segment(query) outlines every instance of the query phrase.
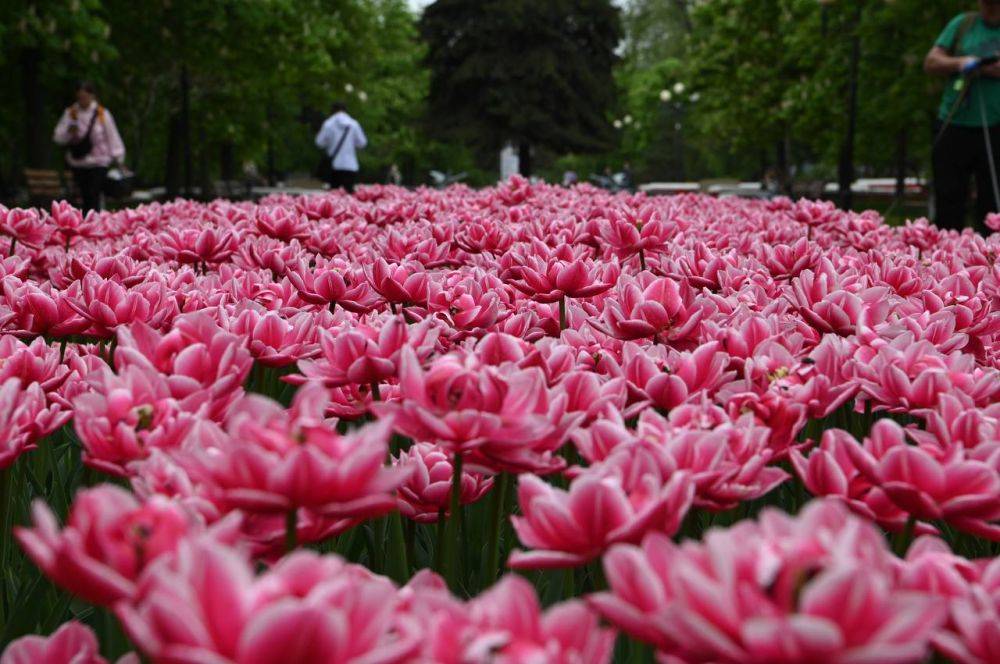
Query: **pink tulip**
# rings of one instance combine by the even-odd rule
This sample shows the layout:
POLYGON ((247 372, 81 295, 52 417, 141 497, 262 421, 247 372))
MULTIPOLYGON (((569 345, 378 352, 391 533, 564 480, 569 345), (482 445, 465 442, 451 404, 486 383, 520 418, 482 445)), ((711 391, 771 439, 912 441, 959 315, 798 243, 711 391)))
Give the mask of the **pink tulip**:
POLYGON ((714 511, 722 511, 734 508, 742 501, 757 499, 769 493, 789 477, 784 471, 768 465, 775 455, 768 442, 769 430, 756 426, 752 417, 747 415, 732 422, 726 422, 709 430, 686 430, 677 428, 669 421, 651 411, 645 411, 638 422, 637 435, 641 438, 663 448, 672 458, 678 470, 690 471, 695 487, 694 506, 714 511))
POLYGON ((523 475, 519 478, 518 499, 523 516, 511 518, 522 544, 536 550, 528 552, 514 551, 507 564, 514 569, 554 568, 580 566, 599 556, 611 545, 620 542, 638 542, 648 532, 664 532, 671 535, 677 531, 692 502, 694 487, 688 474, 677 472, 672 459, 656 446, 619 447, 602 463, 581 474, 572 482, 568 491, 559 490, 532 475, 523 475))
POLYGON ((967 664, 985 664, 996 661, 1000 653, 1000 590, 1000 565, 995 558, 990 560, 966 595, 951 601, 949 628, 938 632, 934 640, 937 650, 951 661, 967 664))
POLYGON ((704 541, 675 544, 662 534, 652 534, 639 546, 617 546, 605 557, 603 565, 612 591, 591 596, 590 600, 606 619, 642 641, 655 645, 662 657, 675 657, 682 661, 776 662, 920 662, 926 657, 931 636, 944 619, 943 607, 930 595, 897 589, 891 571, 891 557, 880 534, 833 503, 813 503, 797 519, 775 512, 765 512, 759 522, 743 522, 729 529, 710 532, 704 541))
POLYGON ((72 286, 62 291, 53 290, 45 285, 41 288, 30 282, 22 285, 17 285, 10 280, 4 280, 2 286, 5 300, 9 302, 14 312, 15 327, 20 331, 30 334, 60 339, 83 333, 91 326, 89 320, 78 314, 70 304, 79 294, 79 285, 72 286))
POLYGON ((81 212, 65 201, 54 201, 51 205, 49 218, 60 241, 68 248, 72 240, 77 237, 87 237, 94 232, 96 224, 96 218, 89 213, 85 219, 81 212))
POLYGON ((666 355, 660 367, 654 360, 655 354, 644 350, 632 343, 626 344, 622 352, 625 376, 638 391, 655 406, 667 411, 686 402, 693 394, 713 394, 723 384, 727 382, 734 376, 734 372, 726 371, 730 357, 720 350, 719 342, 710 342, 698 347, 694 351, 680 353, 673 351, 666 355))
POLYGON ((289 267, 284 273, 305 302, 326 306, 332 309, 338 305, 349 311, 360 313, 367 312, 376 306, 379 300, 371 290, 364 276, 349 263, 341 260, 320 261, 313 269, 302 261, 289 267))
POLYGON ((296 239, 302 240, 310 236, 306 220, 293 211, 278 207, 258 207, 254 220, 257 230, 262 234, 272 238, 286 242, 296 239))
POLYGON ((772 276, 777 279, 789 279, 799 276, 804 270, 814 270, 817 266, 822 255, 819 247, 811 243, 805 238, 801 238, 792 244, 780 244, 773 246, 765 244, 760 247, 763 262, 772 276))
POLYGON ((138 322, 145 323, 155 328, 159 327, 174 317, 177 312, 176 302, 171 299, 162 284, 148 282, 133 289, 128 289, 114 280, 105 280, 95 274, 89 274, 83 280, 79 298, 68 300, 70 307, 79 315, 91 323, 91 334, 101 338, 110 338, 120 326, 138 322))
POLYGON ((137 366, 127 366, 116 375, 106 366, 87 377, 94 391, 78 395, 73 402, 75 413, 74 426, 82 444, 84 463, 112 475, 125 476, 128 462, 145 458, 152 448, 168 449, 178 447, 195 422, 197 414, 204 403, 197 394, 182 403, 172 398, 167 381, 160 375, 137 366))
POLYGON ((471 355, 446 355, 436 360, 426 372, 420 366, 416 355, 410 347, 404 347, 400 356, 400 401, 386 405, 382 412, 397 413, 396 428, 402 433, 418 440, 435 442, 456 453, 477 450, 477 462, 497 470, 506 468, 516 472, 528 468, 545 471, 558 469, 561 464, 551 456, 565 438, 566 432, 576 418, 564 417, 564 400, 551 399, 540 370, 502 370, 482 365, 471 355))
POLYGON ((495 277, 489 278, 481 274, 466 277, 456 273, 456 278, 441 284, 431 282, 428 310, 444 321, 455 330, 454 339, 459 340, 470 334, 480 334, 495 327, 498 321, 510 315, 511 311, 505 306, 505 300, 509 301, 510 297, 501 281, 495 277))
MULTIPOLYGON (((34 635, 25 636, 11 642, 0 657, 0 664, 107 664, 106 660, 100 656, 98 641, 92 630, 79 622, 70 621, 60 626, 52 635, 45 637, 34 635)), ((139 661, 133 653, 119 659, 117 664, 138 664, 139 661)))
POLYGON ((972 586, 980 579, 981 571, 975 563, 953 553, 945 542, 933 536, 926 535, 917 539, 907 550, 905 560, 900 563, 898 575, 900 585, 908 590, 916 590, 945 598, 966 598, 972 591, 972 586))
POLYGON ((170 396, 180 401, 208 399, 209 405, 209 416, 214 419, 221 419, 229 405, 242 394, 242 386, 252 366, 252 359, 240 337, 224 331, 206 312, 180 316, 175 320, 171 331, 162 335, 144 324, 134 324, 119 332, 119 343, 115 353, 115 363, 119 371, 130 365, 141 367, 145 372, 163 374, 170 396))
POLYGON ((33 528, 14 528, 14 535, 28 556, 55 584, 92 603, 108 606, 119 600, 131 597, 136 591, 135 582, 146 565, 175 548, 183 537, 194 529, 194 522, 178 505, 161 497, 154 497, 141 504, 129 493, 112 485, 101 485, 94 488, 80 491, 74 499, 66 525, 61 531, 54 515, 42 501, 36 500, 32 505, 33 528))
POLYGON ((400 305, 426 305, 429 294, 429 278, 427 273, 419 263, 407 262, 396 264, 389 264, 383 258, 378 258, 371 266, 365 265, 365 273, 373 289, 387 301, 391 306, 400 305))
POLYGON ((956 351, 944 356, 927 341, 914 342, 912 335, 905 332, 888 344, 881 345, 878 349, 861 348, 856 355, 859 380, 862 391, 871 398, 875 409, 902 412, 932 408, 938 403, 940 395, 950 392, 960 392, 967 396, 977 405, 987 405, 1000 391, 1000 373, 995 369, 983 369, 977 366, 974 358, 956 351))
POLYGON ((996 213, 991 213, 986 216, 985 225, 991 230, 996 231, 1000 230, 1000 216, 996 213))
POLYGON ((248 350, 253 357, 263 365, 271 367, 284 367, 303 359, 314 357, 320 352, 318 341, 318 330, 314 319, 308 312, 301 312, 289 318, 284 318, 274 312, 262 313, 255 309, 247 308, 225 324, 229 331, 246 338, 248 350))
POLYGON ((203 539, 183 543, 176 554, 156 562, 144 574, 134 599, 117 603, 115 611, 138 650, 155 662, 211 662, 221 664, 276 664, 295 661, 305 664, 325 664, 329 662, 383 662, 390 664, 410 662, 422 643, 417 621, 395 613, 396 590, 389 581, 332 556, 322 557, 306 552, 296 552, 256 579, 249 561, 231 549, 203 539))
POLYGON ((615 636, 613 631, 599 627, 596 614, 580 601, 571 600, 557 604, 542 612, 535 591, 529 583, 518 576, 508 575, 490 589, 464 604, 450 595, 442 579, 425 570, 418 573, 400 592, 400 610, 420 622, 425 636, 418 661, 442 664, 462 664, 466 662, 496 662, 500 664, 533 664, 537 662, 603 664, 610 662, 615 636))
POLYGON ((498 224, 486 221, 482 222, 474 222, 462 225, 456 238, 457 245, 463 250, 471 254, 500 254, 509 249, 513 242, 512 235, 498 224))
POLYGON ((516 288, 538 302, 551 303, 566 298, 574 299, 591 297, 604 292, 611 288, 617 275, 612 266, 598 264, 588 260, 567 261, 557 258, 544 259, 537 256, 527 256, 524 263, 512 269, 511 278, 507 281, 516 288))
MULTIPOLYGON (((408 477, 397 489, 399 509, 403 515, 420 523, 435 523, 441 514, 448 515, 454 471, 451 458, 445 451, 430 443, 416 443, 394 460, 393 464, 408 469, 408 477)), ((464 505, 477 502, 493 487, 493 480, 480 473, 462 469, 460 502, 464 505)))
POLYGON ((619 339, 628 340, 646 338, 668 343, 685 342, 696 336, 702 317, 709 313, 704 304, 697 302, 690 288, 667 277, 649 278, 641 276, 635 283, 625 282, 605 302, 604 325, 609 333, 619 339))
POLYGON ((907 513, 892 502, 879 485, 866 479, 853 462, 848 448, 859 444, 846 431, 832 429, 824 432, 820 445, 807 458, 798 450, 790 451, 790 460, 800 479, 810 493, 816 496, 836 497, 843 500, 851 510, 892 531, 901 531, 906 524, 907 513))
POLYGON ((69 377, 69 369, 62 364, 58 348, 51 346, 39 337, 27 345, 11 335, 2 335, 0 341, 0 383, 11 377, 17 377, 25 387, 35 382, 46 392, 52 392, 59 389, 69 377))
POLYGON ((45 244, 49 234, 49 230, 36 210, 32 209, 25 210, 17 208, 10 210, 0 205, 0 233, 18 243, 34 249, 45 244))
POLYGON ((164 256, 182 264, 203 265, 213 265, 225 262, 236 252, 238 241, 237 235, 232 231, 223 231, 215 228, 195 229, 168 229, 161 236, 164 256))
POLYGON ((1000 540, 1000 485, 1000 475, 995 466, 978 460, 965 458, 962 447, 946 451, 936 447, 907 445, 904 429, 891 420, 883 419, 875 423, 864 445, 848 445, 846 449, 852 461, 867 480, 880 487, 894 504, 916 519, 929 520, 945 519, 957 527, 1000 542, 1000 540))
POLYGON ((409 327, 401 316, 393 316, 382 320, 381 328, 377 329, 366 324, 359 324, 348 330, 335 333, 321 332, 319 338, 319 357, 313 360, 305 359, 298 364, 303 375, 290 377, 292 382, 319 381, 330 387, 341 387, 347 385, 363 385, 367 388, 398 376, 401 353, 404 347, 415 349, 419 357, 426 358, 432 353, 438 338, 438 331, 429 321, 409 327))
POLYGON ((508 664, 527 664, 540 661, 563 662, 578 662, 582 664, 600 664, 610 661, 614 642, 614 632, 598 627, 596 616, 581 603, 571 601, 554 606, 543 614, 533 589, 528 582, 515 576, 507 576, 495 586, 472 602, 469 608, 478 635, 465 649, 466 661, 483 661, 487 659, 508 664))
POLYGON ((24 408, 20 406, 22 394, 20 381, 14 377, 5 381, 0 386, 0 422, 3 426, 3 433, 0 437, 0 471, 13 464, 21 454, 34 448, 33 442, 28 432, 20 424, 22 417, 19 410, 24 408))
POLYGON ((315 384, 308 384, 299 390, 287 411, 274 401, 257 395, 246 396, 232 407, 224 431, 206 422, 198 423, 187 445, 190 457, 186 463, 190 472, 210 487, 211 494, 229 509, 237 508, 258 512, 286 512, 293 509, 306 508, 332 516, 373 516, 394 509, 396 502, 392 492, 405 478, 407 470, 384 467, 392 421, 381 421, 350 435, 340 436, 325 418, 328 395, 325 389, 315 384))

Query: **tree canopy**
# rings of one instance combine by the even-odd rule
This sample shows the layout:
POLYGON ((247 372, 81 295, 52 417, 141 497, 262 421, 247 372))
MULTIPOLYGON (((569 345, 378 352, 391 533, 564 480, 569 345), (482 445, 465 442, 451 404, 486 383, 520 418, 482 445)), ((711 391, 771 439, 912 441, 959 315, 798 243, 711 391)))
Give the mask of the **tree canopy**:
POLYGON ((419 26, 428 47, 427 60, 431 75, 429 104, 435 128, 444 135, 459 137, 485 150, 496 150, 509 140, 519 146, 522 172, 530 170, 530 145, 558 152, 609 150, 615 141, 608 116, 616 97, 613 73, 621 32, 618 11, 608 0, 439 0, 426 9, 419 26))
POLYGON ((0 97, 0 127, 4 143, 0 174, 11 179, 21 165, 52 166, 62 157, 49 143, 52 126, 62 109, 71 101, 74 81, 87 78, 96 82, 101 101, 114 111, 127 146, 129 164, 149 181, 164 181, 175 188, 232 173, 243 160, 254 160, 262 173, 310 169, 319 157, 312 145, 312 130, 335 98, 344 98, 353 114, 369 127, 373 140, 366 164, 375 172, 393 162, 413 165, 423 150, 416 137, 428 80, 420 62, 423 54, 413 17, 405 0, 176 0, 138 3, 125 0, 19 0, 0 7, 0 63, 18 84, 21 93, 0 97))

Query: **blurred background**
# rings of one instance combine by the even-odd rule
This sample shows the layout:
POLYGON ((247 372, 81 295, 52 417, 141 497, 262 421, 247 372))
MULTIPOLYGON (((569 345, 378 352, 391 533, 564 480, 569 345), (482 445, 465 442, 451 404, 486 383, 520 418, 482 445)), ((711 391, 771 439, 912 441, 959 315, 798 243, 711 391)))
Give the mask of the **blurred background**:
POLYGON ((500 150, 518 156, 520 171, 557 182, 570 170, 581 177, 626 169, 636 183, 764 179, 786 193, 831 196, 847 207, 858 205, 850 190, 830 185, 876 176, 898 183, 888 195, 905 208, 904 177, 924 178, 929 172, 930 125, 942 84, 921 72, 921 60, 946 22, 973 3, 945 0, 542 0, 36 0, 0 0, 0 200, 12 201, 25 194, 25 169, 61 169, 63 152, 51 143, 52 128, 81 78, 95 82, 100 101, 113 111, 127 148, 127 162, 143 185, 194 197, 232 194, 224 184, 254 176, 271 185, 309 183, 319 156, 312 139, 333 101, 341 98, 364 127, 371 144, 362 159, 362 181, 381 182, 396 163, 407 185, 427 183, 429 171, 465 172, 469 184, 492 184, 500 174, 500 150))

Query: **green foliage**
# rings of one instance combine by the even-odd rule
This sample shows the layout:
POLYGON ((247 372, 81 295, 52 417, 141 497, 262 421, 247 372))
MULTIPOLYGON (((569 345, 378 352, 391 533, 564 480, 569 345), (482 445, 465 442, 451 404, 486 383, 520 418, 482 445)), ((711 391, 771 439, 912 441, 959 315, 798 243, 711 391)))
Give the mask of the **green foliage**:
MULTIPOLYGON (((311 170, 320 157, 311 140, 333 99, 344 99, 370 135, 372 145, 363 162, 374 178, 394 161, 408 165, 411 171, 427 168, 420 160, 427 147, 420 125, 428 82, 413 16, 404 0, 165 0, 150 2, 126 0, 49 0, 45 2, 6 2, 0 11, 0 65, 21 87, 39 85, 45 102, 44 117, 28 118, 20 94, 0 97, 0 128, 3 138, 0 174, 15 174, 26 157, 25 123, 41 123, 46 138, 62 109, 72 100, 73 81, 84 77, 96 81, 101 101, 114 112, 126 143, 129 164, 147 181, 163 181, 168 159, 171 121, 181 113, 183 73, 190 81, 191 141, 195 182, 219 178, 224 152, 238 174, 243 161, 254 161, 264 174, 270 156, 278 173, 311 170), (41 79, 29 82, 20 61, 27 49, 35 49, 41 58, 41 79)), ((54 167, 62 158, 58 150, 50 149, 48 160, 54 167)))
POLYGON ((852 34, 857 30, 861 46, 857 160, 868 172, 893 173, 901 135, 905 142, 910 172, 928 164, 929 124, 942 84, 922 72, 922 59, 949 19, 972 6, 957 0, 932 4, 915 0, 835 0, 823 3, 816 0, 714 0, 710 2, 635 0, 627 9, 625 61, 617 76, 623 95, 619 118, 629 113, 637 122, 623 128, 622 157, 641 163, 650 177, 670 176, 671 161, 663 156, 672 144, 678 106, 682 108, 682 136, 689 175, 758 177, 762 170, 786 158, 789 166, 811 167, 814 173, 834 173, 847 119, 847 86, 852 34), (669 104, 658 105, 656 88, 667 89, 679 80, 687 91, 680 103, 675 95, 669 104), (854 21, 860 5, 861 21, 855 28, 854 21))
POLYGON ((536 2, 532 0, 439 0, 427 8, 419 26, 428 46, 427 61, 431 69, 430 104, 434 126, 442 135, 458 137, 486 151, 496 151, 507 141, 560 151, 607 151, 615 139, 607 117, 616 93, 611 71, 616 59, 615 50, 621 37, 618 12, 608 0, 536 2))

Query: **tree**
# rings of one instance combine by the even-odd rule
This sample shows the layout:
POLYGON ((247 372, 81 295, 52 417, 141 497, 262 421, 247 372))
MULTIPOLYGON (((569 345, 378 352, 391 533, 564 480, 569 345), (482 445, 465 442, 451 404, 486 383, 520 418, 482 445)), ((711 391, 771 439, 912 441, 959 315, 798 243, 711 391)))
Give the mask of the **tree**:
POLYGON ((54 78, 65 75, 68 63, 81 60, 97 63, 114 56, 114 49, 107 42, 108 27, 101 15, 101 3, 96 0, 47 0, 39 1, 11 0, 0 5, 0 65, 8 75, 3 78, 10 84, 17 80, 20 84, 18 94, 9 88, 0 111, 0 133, 7 137, 20 137, 20 145, 7 144, 4 151, 8 154, 22 153, 24 163, 32 167, 47 167, 50 155, 50 126, 46 119, 63 109, 46 94, 48 86, 54 78))
POLYGON ((621 32, 618 10, 607 0, 439 0, 426 9, 419 26, 428 48, 427 62, 431 70, 429 109, 436 129, 444 135, 460 138, 482 149, 495 151, 511 140, 518 146, 522 174, 530 174, 532 146, 559 152, 569 151, 590 152, 610 149, 615 138, 608 117, 615 100, 614 65, 621 32))

